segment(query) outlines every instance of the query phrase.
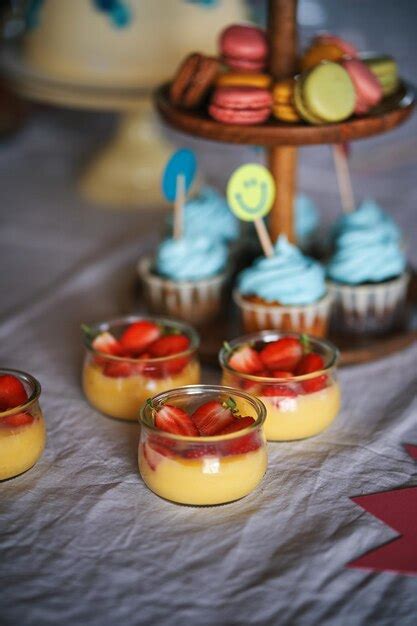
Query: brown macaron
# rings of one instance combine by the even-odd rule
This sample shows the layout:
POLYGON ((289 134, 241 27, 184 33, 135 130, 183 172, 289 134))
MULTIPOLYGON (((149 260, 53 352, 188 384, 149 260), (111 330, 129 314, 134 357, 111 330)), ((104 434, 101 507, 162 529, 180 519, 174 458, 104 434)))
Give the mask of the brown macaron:
POLYGON ((171 84, 170 91, 170 100, 173 105, 189 109, 197 108, 203 101, 214 82, 220 69, 220 63, 216 58, 203 55, 199 53, 192 53, 186 57, 179 67, 171 84))

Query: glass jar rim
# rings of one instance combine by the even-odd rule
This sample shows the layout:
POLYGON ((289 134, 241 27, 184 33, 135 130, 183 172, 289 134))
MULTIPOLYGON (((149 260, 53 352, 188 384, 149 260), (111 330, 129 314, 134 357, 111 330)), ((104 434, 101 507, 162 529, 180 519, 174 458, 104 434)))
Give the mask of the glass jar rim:
POLYGON ((22 412, 28 409, 39 399, 41 392, 41 386, 38 380, 30 374, 21 370, 9 368, 0 368, 0 375, 10 374, 29 385, 32 390, 31 394, 25 403, 22 404, 4 411, 0 411, 0 418, 22 412))
POLYGON ((225 395, 238 396, 249 402, 254 408, 258 415, 254 423, 247 427, 238 431, 224 435, 204 436, 193 436, 179 435, 161 430, 148 421, 146 413, 149 409, 147 402, 143 405, 140 411, 139 420, 140 425, 165 438, 179 441, 197 443, 213 443, 232 440, 248 434, 263 425, 266 418, 266 408, 263 402, 258 398, 241 390, 230 387, 218 385, 199 384, 197 385, 188 385, 165 391, 158 394, 152 397, 152 401, 159 401, 169 397, 184 395, 192 395, 196 396, 204 392, 221 393, 225 395))
POLYGON ((328 340, 316 337, 307 333, 285 332, 271 329, 259 331, 255 333, 241 336, 227 342, 227 348, 224 344, 219 352, 218 358, 221 367, 225 370, 231 373, 247 380, 259 383, 282 384, 290 384, 294 382, 300 382, 315 378, 320 375, 329 373, 337 367, 340 357, 340 353, 337 347, 328 340), (323 369, 307 374, 290 376, 292 378, 277 378, 257 375, 240 372, 229 366, 228 361, 230 352, 241 344, 251 343, 263 340, 274 335, 274 341, 283 337, 291 337, 300 338, 305 335, 312 344, 319 345, 329 351, 332 356, 330 361, 323 369))
POLYGON ((137 358, 113 355, 97 350, 92 347, 92 341, 84 332, 84 337, 83 342, 87 350, 93 354, 109 360, 110 361, 130 363, 151 363, 155 364, 162 363, 178 358, 190 356, 198 350, 200 343, 200 339, 198 334, 194 328, 188 324, 180 320, 155 316, 137 315, 129 315, 91 324, 89 327, 98 332, 109 332, 112 327, 116 326, 120 326, 139 321, 151 321, 162 326, 179 328, 190 340, 190 345, 187 349, 168 356, 158 357, 137 358))

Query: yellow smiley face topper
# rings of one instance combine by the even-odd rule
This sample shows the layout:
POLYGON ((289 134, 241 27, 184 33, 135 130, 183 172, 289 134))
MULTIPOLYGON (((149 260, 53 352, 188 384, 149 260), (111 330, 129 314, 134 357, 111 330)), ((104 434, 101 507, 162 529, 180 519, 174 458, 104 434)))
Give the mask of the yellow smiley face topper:
POLYGON ((259 164, 251 163, 239 167, 233 173, 229 180, 227 187, 227 198, 230 209, 238 218, 244 221, 255 221, 263 217, 268 214, 273 204, 275 196, 275 183, 271 174, 267 168, 259 164))

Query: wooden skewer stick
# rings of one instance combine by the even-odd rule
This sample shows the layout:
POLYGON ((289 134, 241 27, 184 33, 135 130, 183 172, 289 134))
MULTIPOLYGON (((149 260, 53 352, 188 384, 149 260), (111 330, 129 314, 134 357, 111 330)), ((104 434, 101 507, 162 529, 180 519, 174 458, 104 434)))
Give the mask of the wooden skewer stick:
POLYGON ((274 255, 274 249, 267 229, 263 220, 261 218, 254 221, 254 224, 264 253, 266 257, 270 257, 274 255))
POLYGON ((173 229, 173 235, 174 239, 179 239, 182 237, 183 229, 184 208, 185 200, 185 178, 183 174, 177 175, 176 184, 176 190, 174 206, 173 229))
POLYGON ((349 213, 355 211, 355 203, 353 189, 347 157, 342 144, 337 144, 333 146, 333 154, 338 186, 341 199, 342 209, 344 213, 349 213))

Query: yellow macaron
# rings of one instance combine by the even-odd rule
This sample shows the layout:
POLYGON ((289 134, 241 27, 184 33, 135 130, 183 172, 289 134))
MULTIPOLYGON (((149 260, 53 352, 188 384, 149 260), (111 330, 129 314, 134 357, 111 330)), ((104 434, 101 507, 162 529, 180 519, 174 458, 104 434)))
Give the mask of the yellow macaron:
POLYGON ((297 122, 301 119, 294 105, 294 90, 295 82, 293 78, 288 78, 275 83, 272 91, 273 99, 273 106, 272 110, 275 117, 281 121, 290 122, 297 122))
POLYGON ((266 74, 260 73, 230 72, 226 72, 219 75, 216 80, 216 86, 226 87, 235 86, 251 87, 268 89, 270 86, 272 81, 272 77, 266 74))

